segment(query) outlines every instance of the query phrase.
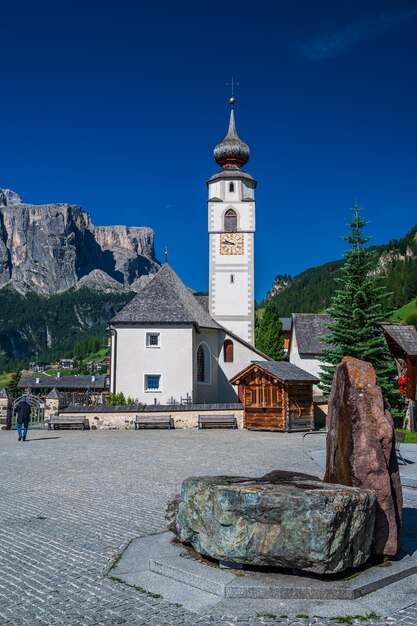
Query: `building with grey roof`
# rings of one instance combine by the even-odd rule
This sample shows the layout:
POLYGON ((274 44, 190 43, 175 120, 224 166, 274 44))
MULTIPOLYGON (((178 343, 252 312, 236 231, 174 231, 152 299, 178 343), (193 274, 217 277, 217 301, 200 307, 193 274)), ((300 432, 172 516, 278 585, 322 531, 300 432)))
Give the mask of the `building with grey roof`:
POLYGON ((224 328, 210 316, 207 310, 207 298, 196 296, 184 284, 167 262, 152 279, 110 322, 109 329, 111 336, 111 391, 115 393, 121 392, 146 404, 171 404, 183 401, 202 403, 237 402, 237 392, 227 381, 253 360, 270 359, 236 334, 224 328))
MULTIPOLYGON (((318 379, 320 374, 320 364, 319 357, 326 344, 321 338, 329 332, 327 326, 331 321, 331 316, 327 314, 296 313, 292 315, 292 325, 288 353, 289 362, 308 372, 318 379)), ((315 396, 320 396, 322 392, 316 383, 313 388, 313 392, 315 396)))

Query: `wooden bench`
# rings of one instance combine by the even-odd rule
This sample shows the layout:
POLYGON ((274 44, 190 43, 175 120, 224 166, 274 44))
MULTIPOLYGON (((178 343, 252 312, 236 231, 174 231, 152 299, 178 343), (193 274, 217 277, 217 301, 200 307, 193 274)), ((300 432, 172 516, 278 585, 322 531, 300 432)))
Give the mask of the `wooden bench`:
POLYGON ((198 415, 198 429, 207 428, 237 428, 237 418, 233 415, 198 415))
POLYGON ((289 418, 289 428, 290 432, 299 431, 310 431, 314 430, 314 422, 313 418, 309 417, 310 418, 289 418))
POLYGON ((51 416, 48 427, 50 430, 65 429, 87 429, 89 425, 87 420, 86 415, 72 416, 61 415, 59 416, 51 416))
POLYGON ((398 457, 405 466, 406 462, 402 455, 401 451, 400 446, 405 440, 405 433, 400 432, 398 431, 394 431, 395 437, 395 448, 397 457, 397 459, 398 457))
POLYGON ((174 429, 174 421, 171 415, 151 416, 138 416, 137 414, 134 424, 136 429, 161 429, 165 428, 170 429, 174 429))

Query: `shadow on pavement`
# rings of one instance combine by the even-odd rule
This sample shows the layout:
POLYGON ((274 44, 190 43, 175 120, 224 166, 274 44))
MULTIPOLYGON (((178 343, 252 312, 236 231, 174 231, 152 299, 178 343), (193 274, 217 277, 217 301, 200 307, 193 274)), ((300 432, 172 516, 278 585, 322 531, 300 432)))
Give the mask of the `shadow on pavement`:
POLYGON ((58 436, 54 436, 56 437, 50 437, 30 438, 26 439, 25 443, 36 441, 49 440, 62 438, 58 436))
POLYGON ((417 549, 417 509, 407 507, 403 509, 403 516, 402 539, 401 541, 402 547, 408 554, 413 554, 417 549))

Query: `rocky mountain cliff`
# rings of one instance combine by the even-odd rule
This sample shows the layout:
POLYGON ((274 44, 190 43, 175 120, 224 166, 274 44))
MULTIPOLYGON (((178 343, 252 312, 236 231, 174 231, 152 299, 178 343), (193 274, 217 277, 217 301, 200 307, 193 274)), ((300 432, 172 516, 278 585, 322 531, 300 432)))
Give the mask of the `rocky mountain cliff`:
POLYGON ((94 226, 88 213, 83 211, 79 205, 59 204, 35 205, 24 203, 17 193, 7 189, 0 189, 0 288, 8 283, 21 293, 34 292, 41 294, 56 294, 77 286, 81 280, 95 270, 101 270, 92 275, 90 282, 99 286, 101 276, 104 283, 109 282, 104 275, 123 286, 141 284, 143 276, 156 272, 161 265, 155 257, 153 229, 146 227, 109 226, 94 226))

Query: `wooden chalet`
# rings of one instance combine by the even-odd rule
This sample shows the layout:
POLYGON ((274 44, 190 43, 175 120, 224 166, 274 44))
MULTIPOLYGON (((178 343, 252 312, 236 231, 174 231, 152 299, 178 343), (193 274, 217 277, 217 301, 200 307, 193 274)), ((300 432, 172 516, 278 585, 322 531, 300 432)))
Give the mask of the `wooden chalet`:
POLYGON ((318 383, 318 378, 287 361, 254 361, 245 369, 231 379, 228 383, 239 386, 244 407, 244 427, 251 430, 292 431, 309 430, 314 429, 313 384, 318 383))

